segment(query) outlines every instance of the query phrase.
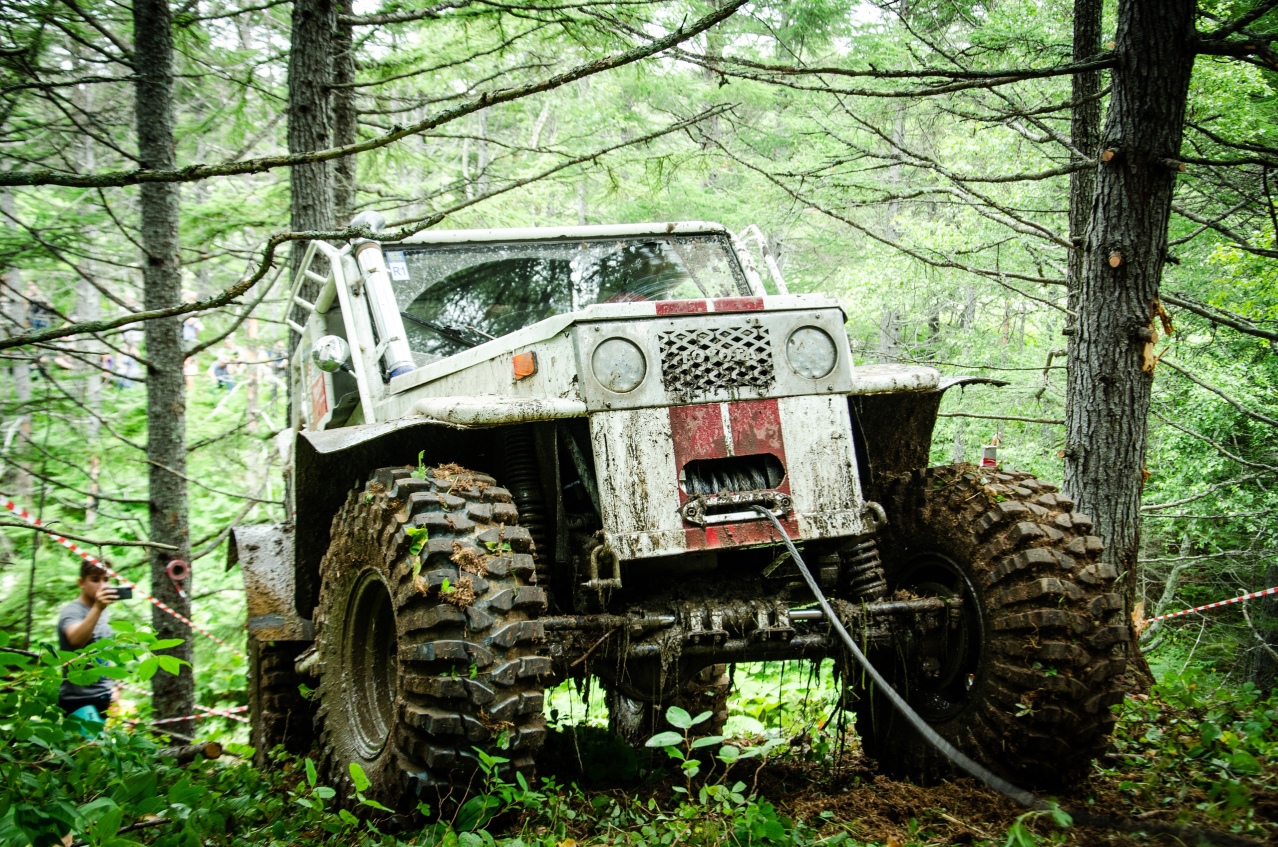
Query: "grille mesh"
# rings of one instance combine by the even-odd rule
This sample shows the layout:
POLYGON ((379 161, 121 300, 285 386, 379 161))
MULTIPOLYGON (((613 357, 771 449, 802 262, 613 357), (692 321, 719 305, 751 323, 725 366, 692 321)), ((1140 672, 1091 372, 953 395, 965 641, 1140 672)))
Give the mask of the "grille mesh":
POLYGON ((673 395, 684 397, 737 388, 769 389, 775 381, 770 342, 766 326, 730 326, 715 328, 677 329, 659 333, 663 386, 673 395))

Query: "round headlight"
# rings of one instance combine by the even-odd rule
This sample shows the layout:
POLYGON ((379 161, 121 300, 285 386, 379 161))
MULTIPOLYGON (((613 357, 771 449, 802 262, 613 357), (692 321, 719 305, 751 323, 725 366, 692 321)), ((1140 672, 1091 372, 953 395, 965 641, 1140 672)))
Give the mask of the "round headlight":
POLYGON ((832 338, 822 329, 811 326, 805 326, 794 331, 788 338, 786 350, 789 363, 800 376, 810 379, 820 379, 832 372, 837 360, 837 348, 832 338))
POLYGON ((621 338, 612 338, 604 341, 596 347, 592 356, 592 367, 595 377, 603 387, 615 393, 627 393, 639 386, 646 376, 646 360, 640 348, 631 341, 621 338))

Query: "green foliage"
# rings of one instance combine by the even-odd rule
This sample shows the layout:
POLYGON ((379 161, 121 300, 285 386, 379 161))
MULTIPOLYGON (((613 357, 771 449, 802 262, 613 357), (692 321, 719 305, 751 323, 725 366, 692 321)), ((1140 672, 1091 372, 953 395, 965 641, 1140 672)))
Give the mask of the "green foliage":
POLYGON ((157 765, 157 746, 144 736, 115 728, 100 733, 80 719, 64 714, 56 702, 62 678, 83 686, 104 677, 119 680, 148 678, 160 670, 174 674, 180 669, 176 659, 153 652, 179 644, 127 626, 118 626, 116 637, 99 640, 80 652, 61 652, 45 646, 33 656, 8 650, 9 634, 0 629, 0 663, 5 669, 6 684, 0 690, 0 843, 31 843, 38 847, 59 844, 66 833, 75 831, 94 846, 132 843, 116 836, 124 822, 149 815, 184 819, 193 813, 190 784, 177 777, 166 784, 165 777, 176 777, 179 772, 162 762, 157 765))
POLYGON ((1127 699, 1121 711, 1109 759, 1118 763, 1102 771, 1118 779, 1118 789, 1140 811, 1193 808, 1223 826, 1259 835, 1265 832, 1257 815, 1255 799, 1274 791, 1278 783, 1278 690, 1265 697, 1250 683, 1228 689, 1199 671, 1165 677, 1147 697, 1127 699))

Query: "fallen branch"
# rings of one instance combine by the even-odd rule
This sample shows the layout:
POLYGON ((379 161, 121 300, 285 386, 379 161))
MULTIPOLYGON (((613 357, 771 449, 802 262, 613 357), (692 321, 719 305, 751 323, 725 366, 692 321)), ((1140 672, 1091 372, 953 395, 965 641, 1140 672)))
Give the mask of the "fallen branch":
POLYGON ((955 412, 957 413, 938 413, 938 417, 947 417, 970 418, 993 420, 1006 420, 1063 426, 1066 422, 1056 419, 1036 418, 1006 415, 993 415, 955 412))

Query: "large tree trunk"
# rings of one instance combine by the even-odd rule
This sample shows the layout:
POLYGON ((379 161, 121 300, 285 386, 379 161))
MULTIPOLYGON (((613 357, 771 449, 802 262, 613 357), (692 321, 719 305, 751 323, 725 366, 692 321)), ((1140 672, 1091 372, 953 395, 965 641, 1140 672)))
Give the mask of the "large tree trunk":
MULTIPOLYGON (((1071 143, 1091 164, 1096 162, 1100 134, 1102 71, 1095 70, 1073 75, 1072 80, 1071 143)), ((1071 307, 1075 307, 1084 267, 1084 244, 1095 187, 1095 170, 1088 168, 1070 174, 1069 229, 1070 242, 1075 246, 1068 256, 1068 283, 1071 307)), ((1088 60, 1100 53, 1100 45, 1103 0, 1074 0, 1073 59, 1077 62, 1088 60)))
MULTIPOLYGON (((357 141, 358 115, 354 89, 345 86, 354 82, 356 68, 352 26, 337 22, 334 35, 333 99, 333 146, 349 146, 357 141)), ((337 226, 346 226, 354 214, 357 173, 357 157, 353 155, 336 160, 333 164, 333 206, 337 226)), ((341 15, 353 15, 353 0, 341 0, 341 15)))
MULTIPOLYGON (((1269 595, 1260 600, 1251 614, 1256 631, 1257 640, 1250 671, 1251 681, 1263 692, 1271 692, 1278 689, 1278 595, 1269 595)), ((1278 585, 1278 564, 1273 564, 1267 569, 1263 583, 1266 586, 1278 585)))
POLYGON ((1086 239, 1080 283, 1075 297, 1077 314, 1068 343, 1067 438, 1064 487, 1076 498, 1078 511, 1090 514, 1107 546, 1104 561, 1118 570, 1130 611, 1138 584, 1139 510, 1145 471, 1146 427, 1153 376, 1151 333, 1158 324, 1156 316, 1171 204, 1194 55, 1193 46, 1194 0, 1128 0, 1120 4, 1110 104, 1100 146, 1102 150, 1086 239))
MULTIPOLYGON (((335 0, 295 0, 293 7, 291 49, 288 72, 288 150, 292 154, 328 148, 332 138, 332 111, 330 99, 333 76, 336 11, 335 0)), ((335 223, 330 165, 326 162, 294 166, 290 171, 291 207, 291 227, 295 232, 333 227, 335 223)), ((294 242, 293 258, 295 273, 306 244, 302 242, 294 242)))
MULTIPOLYGON (((185 468, 185 392, 181 336, 182 316, 147 321, 145 325, 146 357, 148 361, 147 396, 150 540, 179 548, 175 553, 152 551, 150 557, 152 595, 186 617, 191 615, 189 600, 178 594, 165 569, 171 557, 189 560, 189 533, 185 468)), ((173 126, 173 49, 171 13, 166 0, 137 0, 133 3, 135 96, 139 166, 154 170, 173 170, 176 166, 173 126)), ((179 230, 179 187, 175 184, 145 183, 139 188, 144 303, 146 309, 161 309, 182 303, 179 230)), ((193 714, 193 667, 185 666, 179 675, 157 674, 153 679, 154 709, 160 718, 193 714)), ((169 653, 189 662, 193 659, 192 632, 159 608, 152 608, 152 623, 158 637, 187 639, 169 653)), ((189 734, 189 726, 181 722, 173 727, 178 733, 189 734)))

